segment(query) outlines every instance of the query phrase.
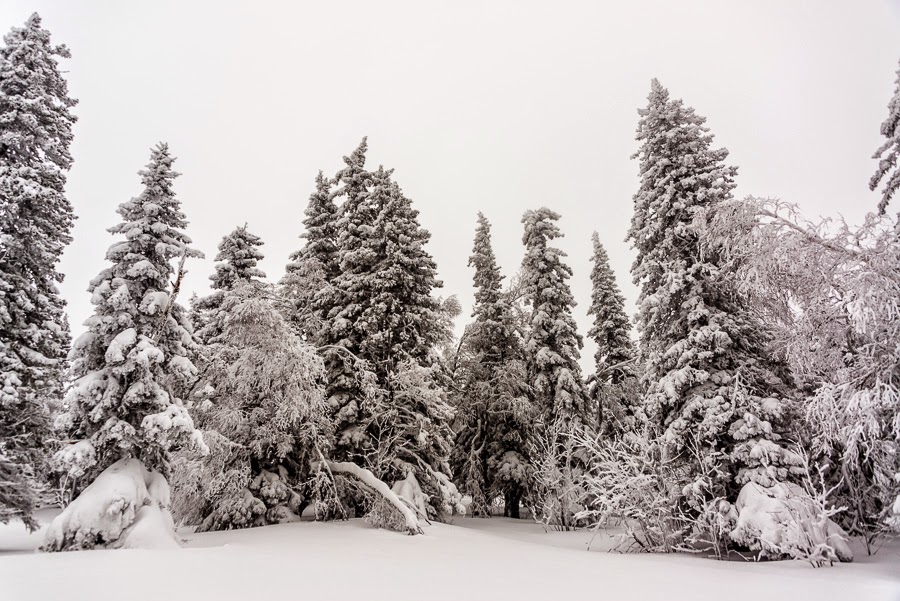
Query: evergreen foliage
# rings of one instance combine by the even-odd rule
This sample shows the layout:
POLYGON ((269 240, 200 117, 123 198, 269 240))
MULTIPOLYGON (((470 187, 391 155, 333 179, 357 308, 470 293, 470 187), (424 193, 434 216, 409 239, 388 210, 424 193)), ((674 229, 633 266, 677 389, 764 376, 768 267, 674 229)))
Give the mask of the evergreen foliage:
POLYGON ((630 335, 630 322, 624 308, 624 299, 617 284, 605 249, 599 240, 598 234, 594 232, 592 236, 593 249, 591 278, 592 286, 591 304, 587 314, 593 317, 593 324, 588 334, 598 346, 594 356, 596 372, 589 378, 590 394, 598 410, 597 425, 606 431, 621 432, 628 422, 633 422, 635 382, 634 350, 630 335))
POLYGON ((60 69, 59 59, 71 57, 67 47, 51 45, 50 32, 43 28, 37 12, 21 27, 16 27, 4 36, 0 52, 0 523, 14 516, 21 517, 30 528, 35 526, 30 514, 39 495, 39 473, 45 473, 51 411, 60 401, 67 348, 70 341, 68 324, 57 285, 63 278, 56 266, 66 245, 71 241, 70 232, 74 218, 71 206, 64 193, 67 172, 73 164, 69 149, 76 118, 71 111, 77 102, 69 96, 67 83, 60 69))
POLYGON ((878 213, 883 215, 891 199, 900 187, 900 133, 900 68, 898 66, 895 91, 888 105, 888 116, 881 125, 880 132, 886 139, 885 143, 874 153, 873 158, 879 161, 876 171, 871 178, 869 184, 870 189, 874 191, 883 180, 882 197, 878 205, 878 213))
POLYGON ((58 452, 54 461, 73 476, 93 475, 123 458, 137 458, 150 470, 167 473, 169 452, 193 441, 202 451, 205 447, 183 401, 172 392, 177 387, 185 387, 196 375, 196 369, 188 357, 194 343, 185 311, 177 302, 181 271, 176 274, 171 260, 203 256, 190 246, 191 241, 183 230, 188 224, 173 190, 173 157, 164 143, 151 150, 150 163, 140 173, 144 190, 136 197, 119 205, 118 212, 123 221, 108 230, 123 237, 106 251, 111 265, 91 281, 89 289, 95 312, 85 323, 88 331, 77 339, 70 354, 72 386, 65 399, 69 409, 66 419, 74 437, 82 440, 58 452))
POLYGON ((502 276, 491 245, 490 222, 479 212, 473 251, 468 264, 475 268, 474 283, 476 288, 473 321, 467 328, 464 340, 458 390, 453 397, 457 412, 456 436, 452 458, 453 472, 462 491, 472 497, 471 512, 477 516, 490 516, 490 504, 497 495, 504 497, 506 514, 518 518, 518 503, 525 491, 528 480, 527 445, 534 415, 526 394, 522 343, 517 332, 514 313, 502 289, 502 276))
MULTIPOLYGON (((380 168, 364 177, 370 187, 364 192, 356 185, 363 178, 357 171, 358 162, 350 162, 340 177, 348 198, 343 206, 338 231, 340 272, 334 284, 340 299, 331 316, 332 336, 344 347, 369 365, 374 375, 377 392, 370 407, 358 406, 357 421, 337 425, 356 434, 366 433, 362 443, 370 457, 365 461, 377 476, 387 480, 402 480, 412 471, 431 500, 435 516, 441 513, 439 486, 433 473, 448 473, 450 407, 446 401, 446 394, 438 384, 434 362, 436 345, 443 339, 441 304, 430 293, 442 284, 436 279, 436 265, 424 247, 431 235, 418 224, 418 213, 391 177, 391 171, 380 168)), ((339 434, 338 445, 348 438, 339 434)))
POLYGON ((750 480, 768 487, 797 472, 797 457, 782 446, 780 433, 788 410, 784 400, 789 391, 767 348, 770 333, 737 290, 714 245, 701 246, 698 229, 731 195, 736 168, 725 165, 727 149, 712 149, 713 138, 701 117, 679 100, 670 100, 668 91, 653 79, 647 108, 641 110, 636 139, 642 144, 635 156, 640 162, 641 185, 634 197, 634 212, 629 237, 638 253, 632 270, 635 283, 640 286, 638 326, 646 392, 642 407, 665 448, 663 459, 680 456, 687 466, 681 497, 699 507, 709 497, 733 498, 740 485, 750 480), (727 461, 715 459, 722 450, 727 461), (717 462, 722 469, 708 469, 717 462))
POLYGON ((293 332, 273 304, 271 291, 262 283, 246 278, 223 293, 221 307, 224 317, 221 332, 209 342, 207 363, 197 383, 198 406, 194 410, 211 452, 200 460, 181 456, 178 472, 178 509, 184 519, 200 524, 201 530, 219 530, 277 523, 297 519, 310 500, 311 464, 328 452, 330 433, 324 399, 324 366, 316 351, 293 332))
POLYGON ((305 241, 303 247, 291 254, 281 286, 281 294, 288 304, 286 315, 301 335, 311 342, 323 343, 322 330, 332 302, 334 292, 331 288, 339 272, 337 245, 337 226, 338 210, 331 187, 333 183, 321 171, 317 174, 315 191, 310 195, 303 222, 305 230, 301 236, 305 241))
POLYGON ((219 251, 215 258, 215 273, 210 276, 212 293, 204 298, 191 301, 192 322, 198 338, 202 344, 206 344, 221 333, 223 325, 222 305, 226 293, 250 282, 256 282, 265 277, 265 273, 256 266, 264 258, 259 248, 264 243, 259 237, 249 232, 246 225, 237 228, 223 238, 217 247, 219 251))
POLYGON ((531 308, 530 323, 524 346, 526 370, 533 397, 545 424, 561 419, 583 421, 587 419, 587 397, 578 360, 582 342, 572 315, 572 309, 576 305, 567 281, 572 275, 571 268, 562 261, 565 253, 547 243, 563 235, 555 223, 561 216, 549 209, 543 208, 526 212, 523 217, 524 231, 523 241, 526 253, 522 266, 522 276, 525 298, 531 308))

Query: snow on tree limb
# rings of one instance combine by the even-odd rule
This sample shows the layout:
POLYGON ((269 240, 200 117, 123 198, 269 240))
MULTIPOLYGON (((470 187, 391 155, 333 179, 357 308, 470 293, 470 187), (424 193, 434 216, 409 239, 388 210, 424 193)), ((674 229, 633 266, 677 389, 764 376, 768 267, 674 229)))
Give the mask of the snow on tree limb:
POLYGON ((324 467, 335 473, 339 473, 351 476, 382 497, 401 513, 405 521, 408 534, 413 535, 423 533, 415 512, 383 481, 379 479, 370 471, 350 462, 345 462, 324 460, 311 463, 312 470, 324 467))

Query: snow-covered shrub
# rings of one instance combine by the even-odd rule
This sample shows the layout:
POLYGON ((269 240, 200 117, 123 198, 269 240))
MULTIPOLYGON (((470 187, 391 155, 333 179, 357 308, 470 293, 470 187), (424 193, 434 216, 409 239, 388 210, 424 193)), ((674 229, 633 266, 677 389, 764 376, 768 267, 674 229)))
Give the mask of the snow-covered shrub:
POLYGON ((582 480, 585 507, 576 517, 594 529, 616 528, 622 530, 617 536, 619 549, 652 552, 672 552, 682 543, 687 527, 682 520, 677 505, 684 474, 675 463, 664 459, 660 444, 644 432, 625 432, 620 438, 598 438, 584 432, 576 434, 575 440, 579 448, 592 459, 582 480))
POLYGON ((147 470, 139 460, 130 458, 117 461, 99 475, 51 524, 46 533, 41 549, 47 551, 91 549, 97 547, 120 548, 173 548, 178 546, 169 508, 170 492, 165 478, 157 472, 147 470))
POLYGON ((573 529, 579 522, 579 515, 584 509, 582 504, 585 494, 583 483, 587 461, 594 461, 577 442, 579 438, 587 436, 581 428, 572 424, 569 420, 559 419, 549 424, 538 423, 536 436, 531 441, 530 455, 532 468, 528 502, 532 517, 546 529, 565 531, 573 529))
MULTIPOLYGON (((893 503, 891 513, 885 520, 887 526, 897 532, 900 532, 900 496, 899 494, 893 503)), ((900 472, 895 477, 896 481, 900 481, 900 472)))
POLYGON ((376 528, 391 530, 398 532, 406 532, 408 528, 405 516, 392 504, 384 498, 376 497, 370 509, 366 514, 364 519, 367 523, 376 528))
MULTIPOLYGON (((427 522, 429 510, 431 505, 429 496, 424 493, 414 473, 410 471, 405 478, 395 482, 391 491, 405 506, 412 510, 419 520, 427 522)), ((366 514, 365 518, 368 523, 376 527, 400 531, 408 531, 407 517, 390 497, 380 495, 375 498, 370 511, 366 514)), ((436 474, 437 478, 442 482, 442 499, 444 510, 441 516, 444 520, 453 515, 465 515, 471 502, 471 498, 461 495, 453 484, 443 474, 436 474)))
MULTIPOLYGON (((410 472, 407 477, 394 483, 391 489, 393 493, 411 509, 415 512, 420 519, 427 520, 427 499, 420 486, 414 474, 410 472)), ((402 532, 406 530, 405 516, 385 498, 379 497, 374 503, 369 513, 365 516, 365 520, 374 527, 388 529, 402 532)))
MULTIPOLYGON (((421 510, 416 508, 413 503, 402 498, 382 480, 378 478, 369 470, 362 468, 351 462, 339 462, 327 460, 322 460, 313 464, 313 468, 319 470, 327 469, 330 474, 351 479, 375 495, 374 505, 366 517, 369 522, 378 527, 384 527, 406 532, 411 535, 421 533, 420 518, 425 521, 427 516, 421 515, 421 510)), ((422 493, 416 481, 415 486, 420 495, 422 493)), ((416 500, 422 504, 424 494, 416 500)), ((402 483, 397 489, 405 489, 402 483)))
POLYGON ((832 508, 827 501, 827 491, 814 492, 795 484, 779 483, 771 487, 764 487, 750 481, 742 489, 734 505, 736 524, 730 535, 734 542, 758 552, 760 556, 774 558, 787 557, 804 560, 818 567, 838 561, 848 562, 853 560, 853 555, 848 543, 848 536, 830 517, 843 509, 832 508))

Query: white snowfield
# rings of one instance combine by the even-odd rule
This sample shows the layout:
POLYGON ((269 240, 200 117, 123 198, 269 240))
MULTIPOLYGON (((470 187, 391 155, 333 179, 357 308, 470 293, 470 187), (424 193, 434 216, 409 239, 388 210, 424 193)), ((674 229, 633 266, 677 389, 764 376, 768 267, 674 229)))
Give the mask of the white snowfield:
MULTIPOLYGON (((0 527, 0 601, 182 601, 325 600, 406 601, 532 600, 549 601, 575 599, 689 601, 791 600, 897 601, 900 597, 900 543, 888 543, 872 558, 856 547, 856 562, 818 569, 798 561, 754 563, 717 561, 686 555, 609 554, 602 549, 608 540, 598 536, 591 552, 585 551, 591 532, 548 533, 528 520, 457 518, 453 525, 435 524, 425 528, 425 535, 411 536, 369 527, 361 520, 327 523, 302 522, 244 530, 196 534, 180 532, 186 543, 183 549, 153 551, 130 549, 60 553, 34 553, 43 533, 28 534, 19 522, 0 527)), ((39 517, 45 524, 53 514, 42 513, 39 517)))

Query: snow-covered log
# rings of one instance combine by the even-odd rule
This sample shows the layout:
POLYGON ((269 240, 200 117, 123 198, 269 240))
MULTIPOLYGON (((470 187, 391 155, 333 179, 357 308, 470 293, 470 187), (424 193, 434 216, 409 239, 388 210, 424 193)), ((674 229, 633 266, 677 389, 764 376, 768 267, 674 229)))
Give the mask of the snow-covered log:
POLYGON ((147 470, 138 459, 128 458, 117 461, 99 475, 69 506, 52 521, 45 536, 41 551, 77 550, 97 548, 178 548, 174 526, 169 508, 170 490, 165 478, 157 472, 147 470))
POLYGON ((312 463, 312 469, 319 469, 324 466, 332 472, 351 476, 381 496, 397 510, 403 516, 408 535, 421 534, 422 530, 415 512, 383 481, 379 479, 370 471, 350 462, 342 462, 325 460, 312 463))

